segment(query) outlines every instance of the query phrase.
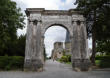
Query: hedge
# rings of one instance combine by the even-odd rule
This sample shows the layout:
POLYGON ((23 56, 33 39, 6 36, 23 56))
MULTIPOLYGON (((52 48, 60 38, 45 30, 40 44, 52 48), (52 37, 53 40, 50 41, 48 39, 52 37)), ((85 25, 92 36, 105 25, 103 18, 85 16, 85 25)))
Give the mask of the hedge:
POLYGON ((110 68, 110 55, 106 55, 108 56, 96 56, 96 58, 95 59, 100 61, 98 65, 100 66, 98 67, 105 68, 110 68))
POLYGON ((24 57, 22 56, 0 56, 0 69, 3 70, 8 70, 19 69, 23 69, 24 59, 24 57))
POLYGON ((96 56, 95 59, 98 60, 110 60, 110 55, 107 55, 103 56, 96 56))

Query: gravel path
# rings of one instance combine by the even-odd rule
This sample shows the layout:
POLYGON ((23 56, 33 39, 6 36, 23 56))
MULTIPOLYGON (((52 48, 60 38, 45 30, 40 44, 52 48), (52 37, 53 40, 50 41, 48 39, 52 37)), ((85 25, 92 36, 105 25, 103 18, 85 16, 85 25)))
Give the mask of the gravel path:
POLYGON ((72 70, 71 66, 63 64, 60 63, 55 61, 53 62, 52 60, 48 60, 46 63, 45 68, 43 72, 29 72, 15 71, 1 71, 0 74, 0 78, 110 78, 110 70, 97 70, 85 72, 76 72, 72 70))

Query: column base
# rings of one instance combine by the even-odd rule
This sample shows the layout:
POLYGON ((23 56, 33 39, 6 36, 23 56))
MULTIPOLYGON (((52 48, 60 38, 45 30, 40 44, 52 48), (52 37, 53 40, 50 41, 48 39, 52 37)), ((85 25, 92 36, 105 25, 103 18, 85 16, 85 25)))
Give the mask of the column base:
POLYGON ((75 71, 86 71, 91 70, 91 63, 89 59, 74 59, 72 62, 72 66, 75 71))
POLYGON ((39 59, 26 59, 24 65, 24 71, 35 71, 39 72, 43 71, 43 64, 41 60, 39 59))

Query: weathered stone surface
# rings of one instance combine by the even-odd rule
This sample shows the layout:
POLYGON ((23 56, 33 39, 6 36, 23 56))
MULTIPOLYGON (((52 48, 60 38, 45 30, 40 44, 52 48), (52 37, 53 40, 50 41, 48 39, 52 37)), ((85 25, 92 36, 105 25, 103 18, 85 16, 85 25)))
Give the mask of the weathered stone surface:
POLYGON ((42 61, 38 59, 26 59, 25 62, 24 67, 24 71, 40 71, 38 72, 43 71, 43 67, 42 69, 43 66, 42 61))
POLYGON ((90 64, 91 66, 90 60, 86 59, 75 59, 73 60, 72 61, 72 66, 74 70, 79 71, 88 71, 90 68, 90 64))
POLYGON ((65 54, 67 55, 71 55, 71 42, 65 42, 65 54))
POLYGON ((59 59, 63 56, 64 52, 63 54, 64 49, 63 46, 63 42, 55 42, 54 45, 54 47, 52 51, 52 56, 51 57, 53 60, 58 59, 59 59))
POLYGON ((25 63, 24 65, 25 69, 33 70, 37 71, 42 68, 43 68, 44 61, 43 61, 44 41, 44 34, 45 32, 50 26, 59 25, 67 29, 70 34, 71 50, 72 50, 71 55, 72 53, 72 58, 73 68, 77 67, 78 68, 82 70, 83 69, 82 65, 86 65, 87 64, 88 66, 84 68, 88 69, 90 65, 89 62, 90 61, 79 61, 79 63, 77 64, 77 62, 73 61, 78 59, 83 60, 81 59, 89 60, 87 52, 87 48, 86 25, 84 24, 85 20, 85 18, 80 14, 81 13, 73 10, 74 9, 68 10, 46 10, 43 8, 29 8, 25 10, 27 11, 26 12, 28 20, 27 32, 26 41, 25 59, 25 63), (79 64, 81 65, 77 65, 79 64), (30 61, 27 61, 28 60, 30 61))

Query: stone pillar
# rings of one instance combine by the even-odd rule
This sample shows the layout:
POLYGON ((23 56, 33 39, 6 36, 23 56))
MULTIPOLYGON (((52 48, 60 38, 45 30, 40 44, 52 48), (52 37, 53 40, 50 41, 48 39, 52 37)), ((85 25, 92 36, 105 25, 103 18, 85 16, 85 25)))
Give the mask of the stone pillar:
POLYGON ((87 56, 87 40, 86 42, 87 37, 86 34, 87 36, 86 31, 86 25, 85 27, 84 22, 78 21, 74 21, 73 24, 73 31, 72 46, 72 66, 74 70, 79 71, 85 71, 89 70, 90 66, 90 62, 88 57, 87 56))
POLYGON ((43 67, 42 57, 41 46, 41 21, 39 20, 34 20, 36 19, 32 20, 34 19, 29 19, 29 22, 27 28, 28 34, 27 32, 26 38, 27 36, 26 40, 26 44, 25 57, 24 70, 26 70, 29 71, 27 70, 32 71, 42 71, 43 67))
POLYGON ((44 55, 45 49, 44 38, 45 38, 43 34, 42 36, 41 41, 41 53, 43 65, 44 65, 45 61, 45 56, 44 55))

